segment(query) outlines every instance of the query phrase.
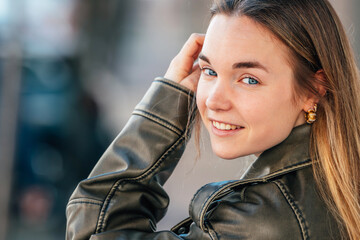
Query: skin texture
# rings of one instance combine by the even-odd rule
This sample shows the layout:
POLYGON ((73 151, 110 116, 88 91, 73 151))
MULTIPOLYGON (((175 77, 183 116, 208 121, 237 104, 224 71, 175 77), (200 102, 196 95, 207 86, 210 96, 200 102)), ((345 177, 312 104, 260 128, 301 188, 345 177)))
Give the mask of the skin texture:
POLYGON ((174 80, 195 91, 197 95, 197 104, 203 122, 209 133, 213 150, 215 154, 224 159, 231 159, 251 154, 260 155, 263 151, 280 143, 288 136, 294 127, 305 123, 304 112, 312 107, 315 103, 315 98, 303 97, 294 101, 293 86, 294 82, 292 69, 289 63, 289 53, 286 46, 280 41, 268 30, 246 17, 216 15, 211 21, 204 40, 204 35, 193 34, 172 62, 165 77, 174 80), (221 130, 213 126, 213 121, 217 122, 224 127, 229 124, 228 128, 238 128, 230 130, 221 130), (199 65, 194 64, 194 60, 199 56, 199 65))

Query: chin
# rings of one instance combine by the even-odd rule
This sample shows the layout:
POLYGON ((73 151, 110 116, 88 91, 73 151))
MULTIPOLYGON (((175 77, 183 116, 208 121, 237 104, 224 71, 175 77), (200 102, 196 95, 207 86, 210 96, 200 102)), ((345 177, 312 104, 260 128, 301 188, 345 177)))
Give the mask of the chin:
POLYGON ((243 149, 239 148, 235 149, 231 147, 229 148, 224 148, 224 145, 222 145, 216 144, 215 147, 212 143, 212 150, 214 154, 223 159, 228 160, 232 160, 241 157, 249 156, 250 155, 254 155, 257 157, 263 152, 259 149, 243 149))
POLYGON ((213 148, 213 150, 214 154, 223 159, 227 160, 231 160, 236 159, 236 158, 246 156, 250 154, 243 154, 231 152, 222 150, 218 150, 213 148))

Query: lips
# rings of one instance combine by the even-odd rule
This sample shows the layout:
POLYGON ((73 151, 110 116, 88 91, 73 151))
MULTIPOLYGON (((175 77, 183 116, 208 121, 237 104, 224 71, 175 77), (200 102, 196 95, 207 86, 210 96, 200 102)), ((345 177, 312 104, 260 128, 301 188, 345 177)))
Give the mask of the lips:
POLYGON ((233 130, 244 128, 242 126, 234 125, 221 122, 213 121, 212 120, 212 124, 216 129, 228 131, 233 130))

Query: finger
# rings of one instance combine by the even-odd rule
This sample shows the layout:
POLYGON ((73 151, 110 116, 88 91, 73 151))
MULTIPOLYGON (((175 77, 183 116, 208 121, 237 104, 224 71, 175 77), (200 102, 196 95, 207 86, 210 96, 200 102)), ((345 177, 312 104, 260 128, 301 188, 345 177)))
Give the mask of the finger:
POLYGON ((189 75, 192 71, 194 63, 198 56, 201 51, 205 36, 204 34, 192 34, 179 53, 171 62, 169 67, 164 77, 172 80, 176 82, 180 82, 189 75))
POLYGON ((197 86, 201 73, 201 72, 200 68, 198 64, 194 64, 192 72, 184 79, 181 82, 181 84, 196 92, 197 86))
POLYGON ((193 70, 191 74, 190 75, 192 79, 193 79, 197 86, 197 83, 199 79, 201 74, 201 70, 198 64, 195 64, 197 65, 193 67, 193 70))
POLYGON ((205 34, 201 34, 193 33, 183 47, 179 54, 182 60, 184 68, 190 73, 192 69, 194 63, 198 57, 199 53, 201 52, 205 37, 205 34))
POLYGON ((200 70, 200 67, 198 62, 195 62, 192 68, 192 71, 190 72, 193 72, 197 70, 201 71, 200 70))
POLYGON ((184 45, 180 52, 180 54, 184 56, 193 58, 195 60, 198 56, 201 51, 204 42, 205 36, 205 34, 203 34, 193 33, 184 45))
POLYGON ((202 46, 204 45, 201 45, 201 46, 198 50, 193 56, 194 61, 198 60, 199 55, 202 50, 202 46))

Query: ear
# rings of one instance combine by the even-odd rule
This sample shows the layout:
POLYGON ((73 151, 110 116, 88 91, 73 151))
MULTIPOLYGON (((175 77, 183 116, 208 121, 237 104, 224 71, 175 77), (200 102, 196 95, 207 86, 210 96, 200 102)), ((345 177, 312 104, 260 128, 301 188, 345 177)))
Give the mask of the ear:
POLYGON ((314 109, 314 105, 318 103, 321 97, 325 96, 326 92, 326 88, 327 80, 326 76, 323 70, 324 69, 321 69, 317 71, 314 76, 314 87, 316 91, 318 94, 317 95, 313 94, 310 94, 304 101, 304 102, 303 110, 306 112, 311 109, 314 109))

